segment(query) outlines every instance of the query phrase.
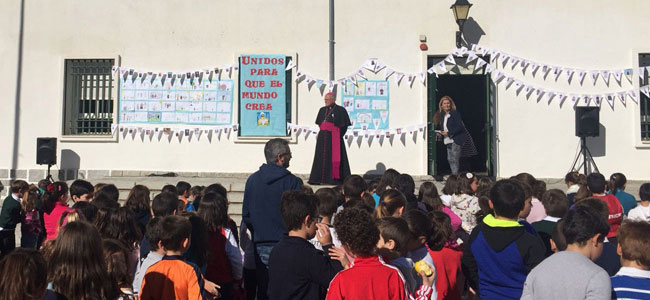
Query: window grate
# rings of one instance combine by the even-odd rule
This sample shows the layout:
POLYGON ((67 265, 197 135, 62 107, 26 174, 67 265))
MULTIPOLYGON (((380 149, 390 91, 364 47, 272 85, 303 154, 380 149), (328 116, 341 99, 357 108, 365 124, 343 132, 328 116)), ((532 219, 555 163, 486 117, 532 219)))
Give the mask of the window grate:
MULTIPOLYGON (((650 141, 650 99, 641 92, 639 96, 640 98, 640 115, 641 137, 641 141, 650 141)), ((642 54, 639 54, 639 67, 645 67, 650 66, 650 53, 646 53, 642 54)), ((646 85, 650 84, 650 76, 649 72, 645 72, 643 78, 641 79, 640 86, 646 85)))
POLYGON ((113 81, 111 69, 114 64, 114 59, 65 59, 65 100, 64 135, 110 135, 113 121, 114 102, 112 97, 113 87, 113 81))

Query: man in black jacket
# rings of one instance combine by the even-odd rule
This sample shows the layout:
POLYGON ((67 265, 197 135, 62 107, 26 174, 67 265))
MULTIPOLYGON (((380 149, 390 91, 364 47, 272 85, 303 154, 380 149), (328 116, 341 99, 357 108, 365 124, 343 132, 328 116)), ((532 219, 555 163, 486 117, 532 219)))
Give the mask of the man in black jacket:
POLYGON ((283 221, 289 232, 273 249, 269 258, 269 298, 274 300, 313 299, 324 299, 329 284, 336 274, 343 269, 342 265, 348 263, 330 259, 328 254, 333 247, 331 234, 327 225, 320 223, 316 210, 316 198, 312 195, 308 195, 301 191, 291 191, 283 193, 281 205, 281 213, 283 221), (313 239, 315 235, 323 247, 323 251, 317 250, 309 240, 313 239))
POLYGON ((268 260, 272 249, 287 231, 282 221, 280 210, 280 203, 283 192, 290 190, 300 190, 303 182, 297 177, 287 170, 291 156, 291 152, 287 140, 276 138, 268 141, 265 146, 264 152, 267 163, 262 165, 259 170, 250 176, 246 182, 243 200, 242 215, 245 224, 252 234, 252 241, 255 247, 256 271, 258 288, 257 299, 262 300, 267 299, 268 279, 268 260))

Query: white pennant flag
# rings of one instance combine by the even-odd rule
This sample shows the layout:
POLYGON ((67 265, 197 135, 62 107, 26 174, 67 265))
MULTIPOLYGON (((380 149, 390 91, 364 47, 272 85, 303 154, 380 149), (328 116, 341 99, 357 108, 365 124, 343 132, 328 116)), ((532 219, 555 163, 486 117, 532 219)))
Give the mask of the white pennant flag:
POLYGON ((370 58, 372 59, 368 59, 364 62, 363 67, 364 68, 372 72, 375 72, 377 68, 377 59, 375 58, 370 58))
POLYGON ((357 81, 356 76, 349 76, 348 79, 350 81, 356 86, 357 85, 357 81))
POLYGON ((554 67, 552 68, 553 74, 555 77, 555 81, 557 81, 559 77, 562 73, 562 69, 558 67, 554 67))
POLYGON ((534 77, 534 75, 539 68, 540 66, 536 63, 532 62, 529 64, 531 72, 533 75, 534 77))
POLYGON ((587 73, 585 70, 579 70, 577 71, 578 77, 578 81, 582 83, 587 73))
POLYGON ((581 96, 582 102, 581 104, 584 106, 589 106, 590 103, 592 99, 592 97, 593 96, 584 94, 581 96))
POLYGON ((612 110, 614 109, 615 95, 613 94, 606 94, 605 97, 612 110))
POLYGON ((478 58, 475 66, 475 70, 479 69, 485 65, 486 65, 486 63, 483 59, 479 58, 478 58))
POLYGON ((365 75, 361 69, 359 69, 356 74, 356 76, 358 76, 364 80, 368 80, 367 79, 365 75))
POLYGON ((407 77, 407 79, 410 87, 411 86, 412 86, 413 83, 416 77, 417 76, 413 74, 409 74, 407 77))
POLYGON ((622 91, 624 92, 620 92, 617 94, 621 102, 625 107, 626 105, 626 92, 622 91))
POLYGON ((290 59, 286 66, 285 71, 288 71, 294 68, 295 66, 296 68, 296 65, 293 59, 290 59))
POLYGON ((327 87, 328 85, 328 88, 329 92, 333 92, 333 91, 335 87, 335 82, 333 81, 329 81, 327 87))
POLYGON ((498 70, 495 69, 492 73, 492 74, 494 77, 494 81, 497 82, 504 76, 503 73, 498 70))
POLYGON ((480 51, 482 56, 486 56, 487 52, 488 54, 488 50, 487 48, 483 48, 478 51, 480 51))
POLYGON ((603 96, 601 95, 595 95, 594 97, 593 95, 593 100, 596 105, 596 106, 600 107, 602 103, 603 96))
POLYGON ((604 81, 605 81, 606 85, 609 85, 610 73, 608 70, 603 70, 599 72, 601 73, 600 74, 604 81))
POLYGON ((450 52, 451 54, 456 56, 458 57, 462 57, 463 55, 460 50, 459 48, 456 48, 454 49, 450 52))
POLYGON ((485 67, 485 72, 488 73, 492 73, 493 69, 494 71, 494 66, 493 68, 492 64, 487 63, 485 67))
POLYGON ((509 76, 505 75, 504 74, 505 78, 505 83, 507 88, 514 80, 515 79, 509 76))
POLYGON ((387 67, 385 70, 385 80, 388 80, 390 76, 392 76, 395 72, 395 71, 387 67))
POLYGON ((422 84, 425 84, 426 77, 425 74, 427 73, 422 72, 418 74, 420 80, 422 84))
POLYGON ((404 73, 398 72, 396 76, 398 77, 396 77, 397 79, 397 84, 399 85, 401 81, 404 77, 406 75, 402 74, 404 73))
POLYGON ((295 81, 297 82, 300 81, 301 78, 305 75, 302 71, 298 70, 296 70, 296 77, 295 81))
POLYGON ((576 106, 580 98, 580 96, 575 94, 571 94, 569 97, 571 106, 573 107, 576 106))
POLYGON ((574 72, 574 70, 570 68, 564 68, 563 71, 565 75, 567 80, 569 80, 573 74, 574 72))
POLYGON ((644 79, 644 75, 645 69, 644 67, 639 67, 638 70, 638 75, 640 79, 644 79))
POLYGON ((514 68, 518 65, 521 60, 520 58, 516 57, 512 56, 514 57, 511 57, 510 61, 511 65, 511 69, 514 70, 514 68))
POLYGON ((447 56, 444 60, 446 62, 450 64, 455 65, 456 63, 452 55, 451 54, 447 56))
POLYGON ((566 97, 568 96, 562 93, 557 93, 556 96, 558 100, 558 102, 560 105, 565 101, 566 97))
POLYGON ((116 129, 117 131, 118 124, 113 123, 112 125, 111 123, 111 134, 114 135, 115 135, 116 129))
POLYGON ((525 59, 521 59, 520 64, 519 62, 519 66, 522 70, 522 71, 527 67, 528 67, 530 63, 531 62, 525 59))
POLYGON ((448 70, 447 69, 445 64, 443 63, 445 62, 440 62, 436 65, 440 70, 441 68, 442 73, 447 73, 448 70))
POLYGON ((468 64, 474 60, 478 58, 478 57, 475 53, 474 51, 470 51, 466 60, 467 65, 468 64))
POLYGON ((535 88, 533 86, 523 85, 525 86, 524 89, 524 94, 527 95, 531 93, 532 93, 532 92, 535 88))
POLYGON ((427 68, 427 73, 431 74, 436 73, 435 68, 435 66, 430 67, 428 70, 427 68))
POLYGON ((614 72, 614 77, 616 81, 620 84, 621 82, 623 72, 622 70, 618 70, 614 72))
POLYGON ((518 90, 523 84, 524 86, 524 83, 518 80, 515 80, 514 84, 515 88, 515 90, 518 90))

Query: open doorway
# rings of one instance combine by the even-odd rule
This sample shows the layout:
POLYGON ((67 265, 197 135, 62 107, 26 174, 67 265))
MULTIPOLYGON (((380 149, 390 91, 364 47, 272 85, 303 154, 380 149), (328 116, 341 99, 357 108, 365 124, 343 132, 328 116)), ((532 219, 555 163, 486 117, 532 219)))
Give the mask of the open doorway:
MULTIPOLYGON (((428 75, 428 107, 427 111, 429 124, 428 137, 428 170, 430 175, 447 175, 451 173, 447 157, 447 151, 443 141, 437 141, 434 130, 439 129, 433 123, 433 114, 437 111, 440 98, 446 95, 453 99, 465 125, 471 136, 478 151, 478 155, 468 158, 461 158, 460 171, 470 171, 481 175, 494 176, 495 156, 493 144, 495 139, 494 130, 494 116, 493 111, 494 93, 491 93, 492 84, 488 74, 484 73, 483 69, 475 70, 473 62, 466 66, 464 58, 456 58, 457 65, 449 73, 437 76, 433 75, 428 75)), ((428 68, 443 60, 445 56, 430 56, 428 60, 428 68)))

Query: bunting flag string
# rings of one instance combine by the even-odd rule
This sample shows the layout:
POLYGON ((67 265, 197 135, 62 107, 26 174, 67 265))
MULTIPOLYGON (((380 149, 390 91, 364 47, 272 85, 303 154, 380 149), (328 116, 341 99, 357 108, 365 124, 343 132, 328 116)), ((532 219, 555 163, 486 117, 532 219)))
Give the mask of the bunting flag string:
MULTIPOLYGON (((204 138, 211 142, 215 136, 220 141, 222 138, 229 139, 231 133, 237 132, 239 128, 238 124, 203 127, 161 127, 143 126, 139 124, 114 124, 111 125, 112 135, 118 134, 125 139, 130 136, 131 140, 136 140, 137 136, 143 143, 147 138, 150 142, 154 140, 171 142, 174 137, 180 142, 186 140, 187 142, 198 141, 204 138)), ((345 140, 349 140, 360 137, 367 141, 372 136, 379 138, 390 138, 396 136, 403 137, 407 134, 421 134, 423 139, 426 139, 426 124, 418 124, 382 130, 360 129, 348 130, 344 136, 345 140)), ((306 140, 311 137, 315 140, 319 131, 319 127, 313 127, 287 123, 287 129, 289 134, 296 137, 302 137, 306 140)))
MULTIPOLYGON (((496 66, 499 61, 505 66, 509 63, 513 71, 517 66, 524 74, 527 68, 532 68, 531 73, 534 78, 537 74, 537 68, 541 67, 544 78, 544 80, 549 71, 553 71, 556 82, 563 73, 570 84, 573 73, 577 73, 579 78, 578 82, 582 84, 586 74, 589 74, 593 84, 595 84, 600 76, 604 82, 608 87, 610 84, 610 76, 613 76, 618 85, 622 87, 622 75, 626 75, 629 84, 632 84, 632 80, 633 68, 626 68, 603 70, 598 70, 574 69, 567 67, 561 67, 537 62, 527 59, 518 57, 499 50, 476 44, 471 46, 471 50, 484 56, 489 53, 496 66), (558 73, 557 69, 563 71, 558 73)), ((650 67, 639 67, 637 73, 642 79, 646 70, 650 75, 650 67)), ((467 62, 469 63, 472 57, 468 57, 467 62)))

